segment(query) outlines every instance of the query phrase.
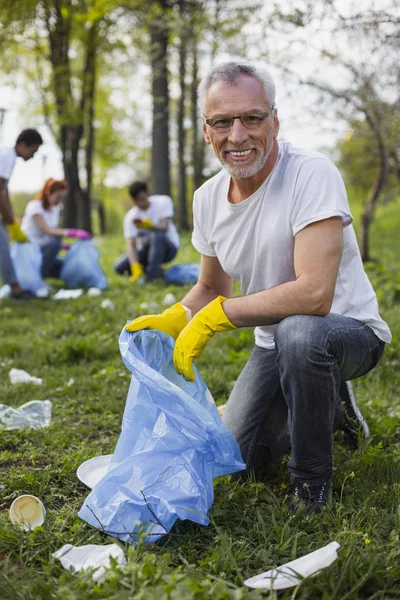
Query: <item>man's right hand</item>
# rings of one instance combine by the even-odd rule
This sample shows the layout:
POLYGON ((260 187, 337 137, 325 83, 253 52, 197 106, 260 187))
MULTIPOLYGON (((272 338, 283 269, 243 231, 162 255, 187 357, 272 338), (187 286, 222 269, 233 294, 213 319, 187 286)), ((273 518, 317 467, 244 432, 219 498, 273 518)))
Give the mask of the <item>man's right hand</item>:
POLYGON ((13 223, 7 224, 7 227, 11 241, 15 241, 19 243, 25 243, 29 241, 27 237, 23 231, 21 229, 20 224, 16 221, 11 222, 13 223))
POLYGON ((154 315, 141 316, 125 326, 125 329, 130 332, 134 332, 144 329, 155 329, 166 333, 176 339, 188 323, 188 318, 186 308, 179 302, 178 302, 160 314, 154 315))

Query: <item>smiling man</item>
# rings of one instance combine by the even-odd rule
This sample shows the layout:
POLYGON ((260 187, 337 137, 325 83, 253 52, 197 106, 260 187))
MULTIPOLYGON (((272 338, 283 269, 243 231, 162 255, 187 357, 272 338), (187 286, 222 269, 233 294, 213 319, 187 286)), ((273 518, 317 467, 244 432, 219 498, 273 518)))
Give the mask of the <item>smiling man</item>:
POLYGON ((214 67, 201 82, 199 93, 203 111, 203 134, 207 144, 211 144, 224 169, 196 191, 194 198, 194 227, 192 242, 201 255, 201 270, 198 282, 183 300, 161 314, 141 317, 126 326, 130 332, 150 327, 164 331, 176 338, 174 357, 175 368, 187 379, 194 380, 192 361, 201 354, 208 340, 216 333, 243 327, 255 327, 255 347, 231 394, 224 413, 224 422, 237 438, 248 472, 263 480, 272 462, 291 448, 289 464, 293 486, 290 508, 295 509, 299 502, 306 504, 306 512, 318 512, 327 502, 332 480, 333 463, 332 454, 334 429, 339 427, 357 434, 365 423, 352 397, 339 394, 346 381, 362 376, 376 366, 391 335, 388 326, 379 316, 375 293, 364 271, 355 235, 343 181, 336 167, 322 154, 306 151, 277 140, 279 123, 275 100, 275 85, 268 72, 243 63, 230 62, 214 67), (233 280, 240 281, 242 296, 231 298, 233 280))

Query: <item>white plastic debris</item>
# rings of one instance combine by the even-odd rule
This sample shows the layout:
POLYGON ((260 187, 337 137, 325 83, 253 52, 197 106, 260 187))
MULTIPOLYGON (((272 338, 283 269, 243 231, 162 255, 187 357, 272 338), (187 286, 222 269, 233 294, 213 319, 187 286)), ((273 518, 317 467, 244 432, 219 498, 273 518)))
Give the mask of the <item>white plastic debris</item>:
POLYGON ((6 284, 0 288, 0 299, 3 298, 8 298, 11 294, 11 289, 10 285, 6 284))
POLYGON ((77 476, 79 480, 92 490, 108 471, 112 458, 112 454, 108 455, 103 455, 87 460, 78 467, 77 472, 77 476))
POLYGON ((110 566, 110 557, 116 558, 118 566, 123 566, 126 562, 125 556, 121 547, 114 543, 109 545, 98 545, 92 544, 81 546, 75 546, 68 543, 52 554, 53 558, 58 558, 61 562, 63 567, 74 572, 81 571, 85 571, 89 569, 96 569, 93 573, 93 579, 99 582, 103 582, 106 568, 110 566))
POLYGON ((139 306, 140 309, 145 310, 155 311, 158 310, 158 304, 154 302, 142 302, 139 306))
POLYGON ((100 288, 94 287, 92 287, 88 289, 87 294, 90 297, 95 297, 101 295, 102 291, 100 288))
POLYGON ((83 294, 83 289, 73 289, 71 290, 61 289, 52 297, 54 301, 55 300, 58 300, 73 299, 77 298, 83 294))
POLYGON ((25 530, 34 529, 42 525, 45 519, 46 511, 42 501, 37 497, 30 495, 21 495, 12 502, 10 509, 10 518, 13 524, 18 524, 25 530))
POLYGON ((46 298, 50 295, 50 291, 48 287, 42 287, 36 291, 36 297, 41 298, 46 298))
POLYGON ((271 570, 248 579, 244 582, 248 587, 259 589, 277 590, 284 589, 298 585, 302 579, 316 574, 333 563, 337 558, 337 551, 340 545, 335 541, 317 550, 302 557, 271 570))
POLYGON ((4 404, 0 404, 0 427, 5 427, 6 430, 22 429, 26 427, 37 429, 47 427, 50 425, 51 419, 51 412, 52 404, 50 400, 46 400, 42 401, 38 400, 34 400, 22 405, 16 409, 4 404))
POLYGON ((100 307, 103 309, 115 310, 115 306, 113 302, 109 299, 105 299, 101 302, 100 307))
POLYGON ((177 302, 177 300, 173 293, 167 293, 164 298, 162 302, 163 305, 166 306, 171 306, 177 302))
POLYGON ((31 375, 24 370, 20 369, 12 368, 9 372, 9 377, 12 384, 22 383, 26 384, 27 383, 32 383, 36 385, 42 385, 42 379, 31 375))

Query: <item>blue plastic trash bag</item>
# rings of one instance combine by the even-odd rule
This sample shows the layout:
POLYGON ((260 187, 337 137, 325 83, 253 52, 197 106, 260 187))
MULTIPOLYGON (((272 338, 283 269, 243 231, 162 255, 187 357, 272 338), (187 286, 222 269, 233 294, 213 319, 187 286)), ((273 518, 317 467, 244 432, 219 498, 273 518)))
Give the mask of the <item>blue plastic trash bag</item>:
POLYGON ((85 500, 78 515, 90 524, 128 543, 135 543, 137 535, 131 534, 141 525, 147 533, 146 541, 155 541, 169 531, 177 519, 187 519, 203 525, 209 524, 208 512, 213 502, 213 478, 245 469, 237 442, 223 423, 209 391, 195 368, 196 381, 192 383, 184 380, 175 370, 172 358, 175 340, 166 334, 151 329, 128 334, 124 328, 119 339, 120 353, 125 364, 132 374, 122 425, 122 430, 108 471, 85 500))
POLYGON ((181 264, 175 265, 166 270, 164 276, 166 281, 170 283, 177 284, 191 284, 197 283, 200 271, 200 263, 193 263, 191 264, 181 264))
POLYGON ((28 290, 35 294, 40 290, 47 290, 47 285, 41 276, 42 254, 39 245, 32 243, 24 243, 12 242, 10 249, 10 253, 18 282, 23 289, 28 290))
POLYGON ((108 287, 108 282, 99 262, 99 250, 91 240, 81 240, 74 243, 68 251, 61 268, 60 277, 69 289, 83 287, 95 287, 103 290, 108 287))

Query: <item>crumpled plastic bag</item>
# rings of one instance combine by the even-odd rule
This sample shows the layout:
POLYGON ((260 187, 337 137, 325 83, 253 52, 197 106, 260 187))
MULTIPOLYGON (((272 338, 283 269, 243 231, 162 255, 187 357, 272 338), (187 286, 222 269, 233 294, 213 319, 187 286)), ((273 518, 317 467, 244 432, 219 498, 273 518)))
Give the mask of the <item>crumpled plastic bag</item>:
POLYGON ((245 469, 236 440, 223 423, 209 391, 195 368, 196 382, 186 382, 175 370, 172 359, 174 344, 173 338, 158 331, 149 329, 129 334, 124 328, 119 339, 121 356, 132 376, 123 418, 121 433, 107 473, 94 488, 81 507, 79 516, 90 524, 129 543, 135 542, 139 525, 146 533, 146 541, 155 541, 169 531, 177 519, 189 519, 204 526, 209 523, 208 513, 214 499, 213 478, 245 469))
POLYGON ((68 288, 93 287, 104 291, 108 286, 108 282, 106 276, 101 267, 99 261, 99 251, 95 244, 90 240, 79 240, 72 245, 65 258, 60 273, 60 277, 65 283, 68 288))
POLYGON ((164 276, 165 280, 170 283, 177 284, 193 284, 197 283, 200 272, 200 263, 191 263, 189 264, 182 264, 174 265, 165 271, 164 276))
POLYGON ((27 372, 25 370, 21 369, 12 368, 9 372, 9 376, 11 384, 24 383, 24 384, 28 383, 32 383, 36 385, 42 385, 42 379, 31 375, 27 372))
POLYGON ((106 568, 110 566, 110 557, 116 559, 118 565, 122 566, 126 564, 125 556, 122 548, 115 543, 107 545, 99 545, 91 544, 80 546, 75 546, 71 544, 66 544, 51 555, 55 558, 58 558, 61 562, 63 567, 74 572, 81 571, 85 571, 89 569, 95 569, 92 575, 93 579, 101 583, 106 578, 104 577, 106 568))
POLYGON ((4 404, 0 404, 0 428, 5 427, 6 430, 22 429, 28 427, 36 429, 47 427, 50 425, 51 419, 51 410, 52 404, 50 400, 46 400, 42 401, 38 400, 33 400, 22 405, 16 409, 4 404))
POLYGON ((44 291, 49 290, 41 275, 42 253, 39 245, 32 243, 24 243, 12 242, 10 249, 10 253, 18 282, 23 289, 28 290, 35 294, 44 295, 44 291))

